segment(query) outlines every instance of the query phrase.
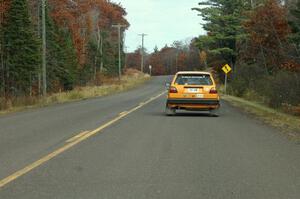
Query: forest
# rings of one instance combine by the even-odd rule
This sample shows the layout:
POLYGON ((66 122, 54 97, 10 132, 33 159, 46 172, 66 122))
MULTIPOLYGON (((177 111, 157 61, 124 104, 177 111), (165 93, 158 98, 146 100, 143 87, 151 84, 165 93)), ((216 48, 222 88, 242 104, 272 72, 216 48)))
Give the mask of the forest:
MULTIPOLYGON (((182 70, 204 70, 209 69, 213 71, 220 81, 220 85, 224 80, 225 75, 221 69, 225 64, 229 64, 234 70, 229 74, 229 94, 244 98, 261 102, 268 105, 273 108, 284 109, 286 112, 300 114, 300 3, 295 0, 284 1, 274 0, 210 0, 201 2, 192 9, 202 20, 202 25, 207 34, 195 38, 190 42, 175 42, 170 47, 166 46, 160 50, 156 48, 153 53, 149 53, 147 56, 146 66, 152 65, 154 75, 169 74, 173 74, 177 71, 182 70)), ((135 52, 128 55, 128 66, 139 66, 140 58, 139 53, 142 49, 137 49, 135 52)))
POLYGON ((300 2, 293 0, 286 1, 270 0, 253 0, 249 1, 243 0, 212 0, 199 3, 199 7, 194 8, 205 21, 204 28, 208 34, 197 38, 196 44, 201 51, 205 51, 209 54, 207 62, 210 66, 214 66, 217 73, 222 80, 224 76, 221 68, 226 62, 233 67, 233 71, 230 75, 230 93, 234 95, 248 99, 262 102, 273 108, 278 108, 290 113, 293 111, 299 115, 300 99, 300 56, 299 52, 300 42, 300 2))
MULTIPOLYGON (((46 7, 46 50, 47 76, 47 92, 52 93, 71 90, 76 86, 84 86, 88 84, 97 84, 101 75, 113 76, 117 74, 118 50, 118 33, 116 29, 111 26, 114 24, 125 24, 127 28, 122 29, 122 33, 130 26, 125 17, 127 13, 121 5, 105 0, 46 0, 46 7)), ((0 84, 0 97, 7 99, 20 96, 41 96, 42 74, 42 57, 41 53, 42 45, 42 1, 34 0, 1 0, 0 5, 0 84)), ((124 60, 124 52, 122 57, 124 60)))
POLYGON ((126 67, 133 68, 138 69, 136 70, 141 70, 141 52, 145 51, 146 60, 145 61, 143 70, 149 74, 149 66, 152 65, 152 75, 167 75, 174 74, 178 71, 187 70, 198 70, 205 69, 206 65, 201 62, 201 55, 204 60, 206 55, 205 52, 199 53, 200 52, 198 48, 195 44, 196 40, 195 39, 191 41, 187 40, 188 41, 174 41, 174 43, 170 45, 165 45, 162 49, 154 48, 152 53, 146 53, 149 51, 146 49, 142 50, 139 46, 134 52, 126 54, 126 67))
MULTIPOLYGON (((218 78, 221 84, 224 80, 224 75, 221 69, 224 64, 232 65, 233 70, 229 75, 229 93, 236 96, 257 100, 276 108, 282 108, 288 111, 300 106, 300 3, 296 0, 205 0, 196 5, 191 5, 191 11, 199 16, 199 25, 206 31, 206 35, 201 35, 187 41, 177 41, 164 47, 146 50, 139 47, 133 52, 129 53, 122 52, 122 69, 129 68, 141 69, 141 51, 145 54, 144 72, 149 73, 149 66, 152 66, 152 75, 169 75, 181 70, 212 70, 218 78)), ((53 93, 72 90, 77 86, 100 85, 102 76, 116 76, 118 72, 118 31, 111 25, 118 24, 127 25, 122 30, 122 50, 124 46, 124 33, 130 25, 126 18, 126 10, 122 5, 106 0, 47 0, 46 11, 46 29, 47 93, 53 93)), ((16 97, 29 96, 41 96, 42 92, 42 10, 41 1, 33 0, 0 0, 0 99, 6 101, 16 97)))

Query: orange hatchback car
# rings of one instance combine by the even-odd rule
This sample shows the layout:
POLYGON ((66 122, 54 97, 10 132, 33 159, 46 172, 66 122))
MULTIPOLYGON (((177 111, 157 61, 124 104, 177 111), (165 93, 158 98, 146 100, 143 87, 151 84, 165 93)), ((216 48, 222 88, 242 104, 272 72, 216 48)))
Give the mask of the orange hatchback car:
POLYGON ((218 110, 220 107, 220 98, 217 91, 215 82, 213 78, 211 73, 205 72, 178 72, 175 76, 170 85, 168 85, 169 87, 168 97, 166 105, 166 114, 170 116, 176 114, 176 110, 180 110, 180 109, 192 111, 209 111, 211 116, 218 116, 218 110))

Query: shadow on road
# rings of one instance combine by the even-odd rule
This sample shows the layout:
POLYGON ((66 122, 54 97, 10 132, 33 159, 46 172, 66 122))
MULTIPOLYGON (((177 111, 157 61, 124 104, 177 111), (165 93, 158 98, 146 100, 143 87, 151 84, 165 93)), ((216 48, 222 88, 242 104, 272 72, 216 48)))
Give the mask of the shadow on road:
POLYGON ((172 117, 212 117, 209 113, 203 112, 178 112, 180 113, 175 113, 177 114, 172 117))
MULTIPOLYGON (((214 118, 209 113, 205 112, 177 112, 179 113, 175 113, 177 114, 173 116, 169 116, 170 117, 210 117, 214 118)), ((165 112, 153 112, 148 115, 156 116, 167 117, 169 117, 167 116, 166 116, 165 112)))

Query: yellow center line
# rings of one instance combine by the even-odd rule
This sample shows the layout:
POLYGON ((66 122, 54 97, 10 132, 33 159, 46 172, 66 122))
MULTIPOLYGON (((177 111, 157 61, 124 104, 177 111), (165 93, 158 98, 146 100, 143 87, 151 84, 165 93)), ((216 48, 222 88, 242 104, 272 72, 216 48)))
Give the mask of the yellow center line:
POLYGON ((76 145, 89 138, 99 133, 104 129, 115 123, 121 119, 146 105, 151 102, 157 99, 166 93, 166 91, 154 97, 153 97, 134 108, 128 111, 123 112, 123 114, 119 114, 119 116, 115 118, 94 130, 89 132, 88 131, 82 132, 79 134, 68 140, 67 139, 67 144, 36 161, 22 169, 16 172, 1 180, 0 181, 0 188, 1 188, 13 181, 29 172, 45 163, 76 145))
POLYGON ((127 111, 123 111, 125 112, 122 112, 118 115, 123 115, 127 113, 127 111))
POLYGON ((75 136, 71 138, 66 141, 67 143, 72 142, 78 139, 88 133, 90 131, 84 131, 75 136))

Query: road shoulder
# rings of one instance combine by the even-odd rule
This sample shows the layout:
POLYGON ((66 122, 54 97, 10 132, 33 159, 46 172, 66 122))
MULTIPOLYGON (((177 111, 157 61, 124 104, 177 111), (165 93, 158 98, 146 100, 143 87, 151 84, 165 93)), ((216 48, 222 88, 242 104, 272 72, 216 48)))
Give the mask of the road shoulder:
POLYGON ((8 114, 13 113, 25 111, 39 108, 46 107, 59 104, 63 104, 90 99, 112 95, 131 90, 140 86, 144 84, 152 78, 148 75, 144 74, 139 74, 135 76, 132 76, 127 75, 122 78, 121 82, 114 82, 110 84, 106 84, 99 86, 89 86, 77 88, 71 91, 67 92, 56 93, 48 96, 45 98, 34 98, 32 104, 26 105, 22 103, 16 106, 9 106, 9 108, 0 111, 0 116, 4 116, 8 114))
POLYGON ((235 107, 238 108, 252 116, 262 121, 266 124, 276 128, 278 129, 291 140, 300 143, 300 118, 296 116, 289 115, 263 105, 255 102, 248 101, 244 99, 233 96, 228 95, 224 95, 223 94, 222 99, 226 101, 235 107))

